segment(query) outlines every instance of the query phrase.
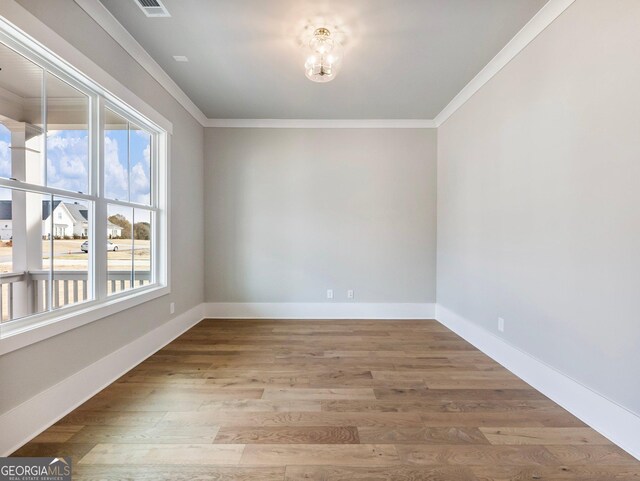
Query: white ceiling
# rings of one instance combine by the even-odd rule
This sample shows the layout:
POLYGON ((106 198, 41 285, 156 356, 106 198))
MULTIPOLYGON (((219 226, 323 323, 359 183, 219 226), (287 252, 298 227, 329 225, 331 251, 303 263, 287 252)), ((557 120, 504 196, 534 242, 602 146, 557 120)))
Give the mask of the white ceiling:
POLYGON ((147 18, 133 0, 100 0, 201 110, 209 118, 242 119, 433 119, 453 98, 543 6, 547 0, 310 0, 162 0, 171 14, 171 18, 147 18), (343 23, 350 32, 342 72, 333 82, 317 85, 304 77, 302 56, 295 40, 295 30, 305 19, 319 15, 329 16, 343 23), (186 55, 189 63, 175 62, 173 55, 186 55))

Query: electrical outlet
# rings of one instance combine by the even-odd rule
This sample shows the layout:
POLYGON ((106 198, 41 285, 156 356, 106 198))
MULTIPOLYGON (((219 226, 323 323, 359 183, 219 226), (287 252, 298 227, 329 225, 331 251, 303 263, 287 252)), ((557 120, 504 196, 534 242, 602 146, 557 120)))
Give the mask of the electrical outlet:
POLYGON ((503 318, 499 317, 498 320, 498 331, 503 332, 504 332, 505 326, 505 322, 503 318))
POLYGON ((354 290, 350 289, 351 290, 347 290, 347 298, 350 299, 354 299, 354 290))
POLYGON ((326 293, 327 300, 328 299, 332 299, 334 298, 334 294, 333 289, 328 289, 326 293))
POLYGON ((169 308, 170 314, 174 314, 175 312, 175 302, 171 302, 169 308))

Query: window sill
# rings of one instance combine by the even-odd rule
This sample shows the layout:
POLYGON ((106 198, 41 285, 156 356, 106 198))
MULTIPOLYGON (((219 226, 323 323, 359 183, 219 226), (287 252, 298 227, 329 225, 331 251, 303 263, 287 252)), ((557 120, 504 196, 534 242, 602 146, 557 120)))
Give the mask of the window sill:
POLYGON ((0 325, 0 355, 11 352, 79 327, 161 297, 170 293, 170 288, 166 286, 150 286, 102 301, 92 301, 88 303, 62 309, 57 312, 50 312, 21 320, 11 321, 0 325))

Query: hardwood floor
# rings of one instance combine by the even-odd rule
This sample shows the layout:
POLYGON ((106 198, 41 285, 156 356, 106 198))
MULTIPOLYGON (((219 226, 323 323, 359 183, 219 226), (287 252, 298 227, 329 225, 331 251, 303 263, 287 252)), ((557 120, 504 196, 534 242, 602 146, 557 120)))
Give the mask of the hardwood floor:
POLYGON ((205 320, 154 355, 16 452, 15 456, 73 456, 74 480, 161 480, 308 481, 397 480, 464 481, 561 480, 599 481, 640 479, 640 463, 435 321, 227 321, 205 320))

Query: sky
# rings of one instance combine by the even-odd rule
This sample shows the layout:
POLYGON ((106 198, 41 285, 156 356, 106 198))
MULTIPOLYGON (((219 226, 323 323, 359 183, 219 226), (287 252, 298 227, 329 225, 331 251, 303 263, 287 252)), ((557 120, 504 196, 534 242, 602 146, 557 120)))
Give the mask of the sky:
MULTIPOLYGON (((109 198, 146 204, 150 203, 150 135, 139 128, 128 130, 106 130, 105 135, 105 176, 106 196, 109 198)), ((89 184, 88 135, 87 130, 54 130, 47 133, 47 185, 69 191, 87 193, 89 184)), ((11 138, 10 131, 0 123, 0 177, 11 178, 11 138)), ((8 198, 9 193, 8 189, 0 189, 0 198, 8 198)))
POLYGON ((105 135, 105 174, 106 196, 110 198, 146 204, 150 203, 150 134, 138 129, 130 129, 129 133, 125 130, 106 130, 105 135), (129 148, 131 158, 127 159, 127 147, 129 148))
POLYGON ((10 133, 8 129, 2 124, 0 124, 0 176, 7 178, 11 176, 11 152, 9 148, 10 146, 10 133))

